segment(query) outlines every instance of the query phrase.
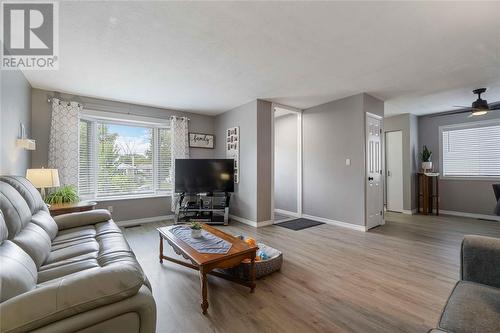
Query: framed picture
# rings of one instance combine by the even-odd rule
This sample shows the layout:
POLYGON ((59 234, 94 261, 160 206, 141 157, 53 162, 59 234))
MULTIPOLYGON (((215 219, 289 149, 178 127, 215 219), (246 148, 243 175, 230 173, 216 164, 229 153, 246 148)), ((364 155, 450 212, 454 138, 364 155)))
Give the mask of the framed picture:
POLYGON ((239 184, 239 127, 235 127, 227 129, 226 134, 226 157, 234 159, 234 182, 239 184))
POLYGON ((214 135, 209 134, 197 133, 189 133, 189 147, 195 148, 214 149, 214 135))

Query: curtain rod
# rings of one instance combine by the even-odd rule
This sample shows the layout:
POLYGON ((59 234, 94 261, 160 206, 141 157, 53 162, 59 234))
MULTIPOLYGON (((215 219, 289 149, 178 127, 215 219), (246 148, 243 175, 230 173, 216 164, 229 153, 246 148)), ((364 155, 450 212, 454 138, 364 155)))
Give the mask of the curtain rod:
MULTIPOLYGON (((114 113, 124 115, 130 115, 134 116, 143 117, 154 118, 164 120, 168 118, 162 118, 162 117, 139 114, 127 111, 125 112, 117 110, 113 107, 110 108, 102 105, 96 104, 89 104, 77 103, 79 107, 85 108, 89 110, 93 110, 98 111, 114 113)), ((172 118, 172 117, 179 118, 184 118, 190 121, 190 118, 183 116, 170 115, 169 117, 172 118)), ((57 97, 53 97, 53 98, 48 98, 46 102, 51 103, 54 98, 58 99, 57 97)), ((60 105, 62 101, 69 104, 70 102, 62 100, 59 100, 60 105)))

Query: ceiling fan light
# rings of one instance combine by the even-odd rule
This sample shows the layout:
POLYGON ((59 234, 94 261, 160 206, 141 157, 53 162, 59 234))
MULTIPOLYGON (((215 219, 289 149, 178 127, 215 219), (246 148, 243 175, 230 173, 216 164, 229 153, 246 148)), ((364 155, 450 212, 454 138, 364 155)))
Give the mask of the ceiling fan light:
POLYGON ((475 110, 477 111, 473 111, 471 115, 474 116, 481 116, 486 114, 489 112, 486 110, 475 110))

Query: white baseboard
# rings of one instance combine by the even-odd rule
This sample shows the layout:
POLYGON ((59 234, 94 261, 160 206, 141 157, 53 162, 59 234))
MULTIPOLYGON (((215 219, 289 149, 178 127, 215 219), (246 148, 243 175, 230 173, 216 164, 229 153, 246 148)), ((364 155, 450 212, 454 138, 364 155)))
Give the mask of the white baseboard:
POLYGON ((302 217, 308 219, 333 225, 350 229, 364 232, 367 231, 366 226, 358 225, 353 224, 345 222, 333 220, 321 217, 314 216, 305 214, 302 214, 302 217))
POLYGON ((301 217, 301 214, 298 213, 280 209, 274 209, 274 212, 280 214, 292 217, 299 218, 301 217))
POLYGON ((274 222, 273 220, 263 221, 258 222, 254 221, 244 218, 234 215, 229 214, 231 215, 229 215, 230 219, 231 219, 241 223, 249 225, 256 228, 272 225, 274 222))
POLYGON ((274 220, 266 220, 268 221, 263 221, 257 222, 258 226, 259 227, 263 227, 267 226, 272 225, 274 224, 274 220))
POLYGON ((162 216, 158 216, 139 219, 128 220, 122 221, 115 221, 116 224, 121 227, 125 227, 132 226, 149 223, 158 222, 168 220, 172 220, 174 219, 174 215, 166 215, 162 216))
POLYGON ((238 222, 249 225, 253 227, 258 227, 258 225, 256 221, 254 221, 244 218, 230 214, 229 213, 229 218, 238 222))
POLYGON ((485 219, 489 220, 500 221, 500 216, 481 214, 470 213, 464 212, 454 211, 444 210, 440 210, 440 214, 457 216, 473 218, 480 219, 485 219))
POLYGON ((416 214, 416 209, 408 210, 403 209, 402 213, 405 214, 409 215, 413 215, 416 214))

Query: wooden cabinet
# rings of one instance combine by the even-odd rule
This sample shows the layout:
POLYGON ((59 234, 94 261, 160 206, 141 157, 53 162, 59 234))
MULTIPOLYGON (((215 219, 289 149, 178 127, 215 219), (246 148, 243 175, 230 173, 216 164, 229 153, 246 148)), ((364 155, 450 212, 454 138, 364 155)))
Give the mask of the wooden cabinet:
POLYGON ((439 215, 439 204, 440 200, 439 193, 439 173, 425 173, 421 172, 417 174, 417 213, 422 214, 428 215, 433 214, 435 208, 436 215, 439 215))

